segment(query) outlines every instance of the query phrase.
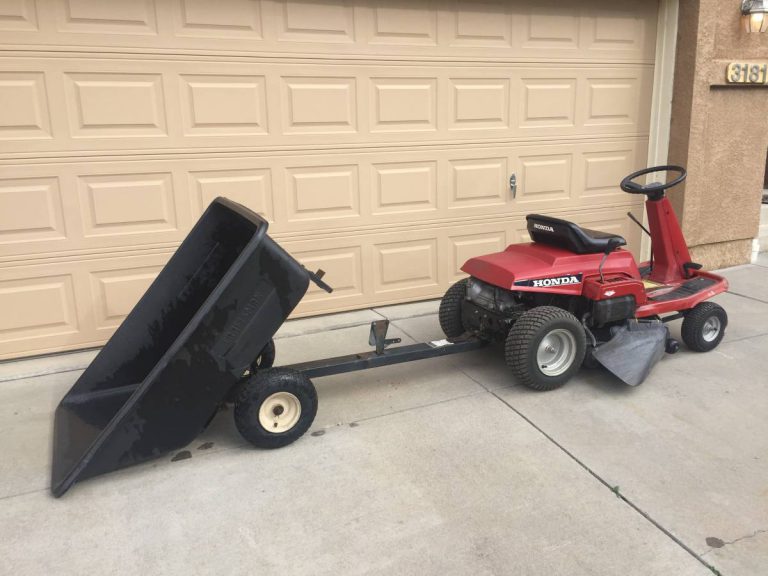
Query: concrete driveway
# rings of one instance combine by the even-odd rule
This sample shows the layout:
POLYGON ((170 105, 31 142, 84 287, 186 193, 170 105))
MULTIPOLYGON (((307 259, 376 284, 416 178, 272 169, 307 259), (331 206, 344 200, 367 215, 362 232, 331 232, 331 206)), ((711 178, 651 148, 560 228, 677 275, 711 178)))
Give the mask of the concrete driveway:
MULTIPOLYGON (((602 371, 584 371, 561 390, 538 394, 516 384, 506 371, 499 348, 317 380, 321 406, 311 432, 296 443, 278 451, 251 450, 237 435, 229 413, 222 412, 202 437, 183 451, 144 465, 83 482, 57 501, 48 492, 52 412, 94 352, 0 364, 0 574, 100 574, 473 575, 764 575, 768 561, 768 257, 755 265, 730 269, 731 292, 718 298, 731 317, 725 340, 716 351, 702 355, 684 350, 663 360, 640 388, 627 388, 602 371)), ((390 332, 407 342, 440 338, 436 301, 288 322, 277 336, 278 365, 367 349, 368 322, 386 316, 394 322, 390 332)))

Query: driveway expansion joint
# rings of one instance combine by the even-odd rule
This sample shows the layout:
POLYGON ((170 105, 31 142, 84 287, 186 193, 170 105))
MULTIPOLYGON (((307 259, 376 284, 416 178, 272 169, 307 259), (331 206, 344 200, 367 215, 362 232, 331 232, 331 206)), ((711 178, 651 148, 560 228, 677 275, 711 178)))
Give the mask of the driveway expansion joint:
POLYGON ((766 300, 758 298, 737 292, 736 292, 729 290, 725 293, 732 295, 740 297, 761 303, 766 304, 768 304, 768 300, 766 300))
POLYGON ((641 508, 620 491, 619 486, 611 484, 588 466, 571 452, 511 404, 490 389, 489 393, 495 397, 525 421, 587 472, 607 488, 618 498, 639 514, 691 556, 716 575, 722 576, 720 572, 703 558, 703 554, 699 554, 641 508))

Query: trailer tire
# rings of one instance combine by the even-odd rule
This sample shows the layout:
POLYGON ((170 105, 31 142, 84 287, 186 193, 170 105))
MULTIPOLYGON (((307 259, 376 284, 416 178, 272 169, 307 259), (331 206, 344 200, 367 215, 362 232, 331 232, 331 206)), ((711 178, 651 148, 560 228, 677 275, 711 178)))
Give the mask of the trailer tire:
POLYGON ((563 309, 551 306, 540 306, 523 313, 510 330, 505 343, 505 361, 519 381, 530 388, 540 391, 553 390, 563 385, 579 370, 585 357, 586 339, 584 328, 575 316, 563 309), (542 366, 543 358, 552 363, 542 366))
POLYGON ((452 285, 446 292, 441 300, 439 311, 439 323, 445 335, 449 338, 455 338, 461 336, 465 331, 462 320, 462 303, 466 299, 467 289, 467 279, 463 279, 452 285))
POLYGON ((272 367, 276 357, 276 347, 273 339, 270 339, 268 343, 264 346, 257 357, 251 365, 251 373, 255 373, 261 370, 272 367))
POLYGON ((310 379, 303 373, 285 368, 271 368, 261 370, 239 386, 235 400, 234 417, 236 427, 243 438, 256 447, 271 449, 283 447, 295 441, 309 429, 317 412, 318 402, 316 390, 310 379))
POLYGON ((728 322, 728 318, 724 308, 713 302, 701 302, 689 311, 684 318, 681 329, 682 338, 689 349, 699 352, 706 352, 716 348, 723 339, 728 322))

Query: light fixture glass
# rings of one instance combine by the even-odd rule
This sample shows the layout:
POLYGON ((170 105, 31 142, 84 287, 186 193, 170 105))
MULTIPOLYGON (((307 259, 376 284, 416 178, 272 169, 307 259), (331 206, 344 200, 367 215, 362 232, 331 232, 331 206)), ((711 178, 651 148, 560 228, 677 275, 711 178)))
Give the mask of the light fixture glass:
POLYGON ((745 31, 749 33, 756 33, 768 31, 768 0, 742 0, 741 13, 742 11, 742 21, 745 31))

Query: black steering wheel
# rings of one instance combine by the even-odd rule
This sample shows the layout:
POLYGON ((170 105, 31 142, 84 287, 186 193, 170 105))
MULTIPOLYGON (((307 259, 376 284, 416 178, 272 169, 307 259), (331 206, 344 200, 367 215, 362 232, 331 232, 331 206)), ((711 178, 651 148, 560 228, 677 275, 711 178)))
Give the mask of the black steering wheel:
POLYGON ((621 181, 620 186, 623 191, 634 194, 644 194, 648 195, 650 199, 660 199, 663 195, 664 191, 677 185, 685 180, 687 176, 687 171, 682 167, 674 165, 667 165, 648 168, 630 174, 621 181), (663 172, 663 171, 679 173, 677 177, 669 182, 663 183, 656 182, 644 185, 639 184, 633 181, 638 177, 657 172, 663 172))

